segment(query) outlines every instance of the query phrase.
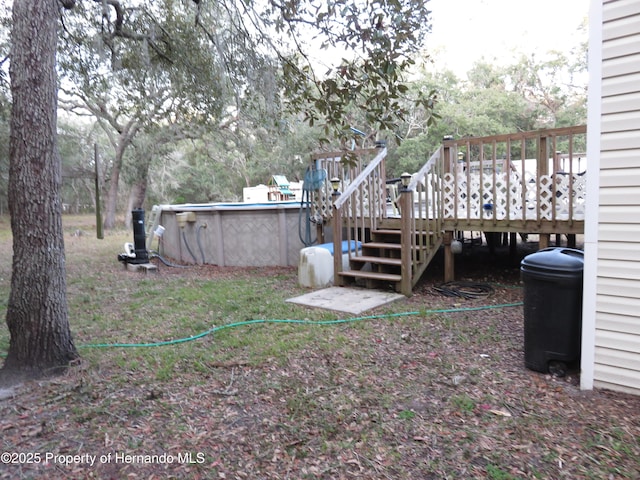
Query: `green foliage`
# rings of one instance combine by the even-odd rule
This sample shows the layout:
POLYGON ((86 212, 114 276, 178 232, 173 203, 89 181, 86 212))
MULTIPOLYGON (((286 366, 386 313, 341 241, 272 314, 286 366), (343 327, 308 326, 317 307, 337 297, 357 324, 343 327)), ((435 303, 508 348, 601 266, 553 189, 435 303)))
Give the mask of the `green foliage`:
POLYGON ((416 414, 414 411, 410 410, 403 410, 399 412, 398 417, 403 420, 411 420, 415 418, 416 414))
POLYGON ((586 85, 576 85, 575 75, 586 72, 586 65, 583 72, 579 65, 581 53, 577 52, 577 59, 572 60, 559 53, 555 53, 550 59, 542 61, 536 60, 535 55, 526 56, 522 55, 518 63, 509 70, 510 77, 516 91, 520 92, 524 97, 539 104, 546 111, 548 120, 554 122, 556 112, 581 99, 586 93, 586 85))
MULTIPOLYGON (((134 4, 120 0, 103 5, 98 2, 77 2, 75 8, 64 13, 59 65, 62 81, 61 105, 73 112, 92 115, 106 132, 100 136, 92 127, 61 120, 61 147, 66 169, 92 171, 92 144, 99 140, 104 181, 109 181, 117 149, 124 150, 122 178, 129 184, 148 178, 148 204, 181 201, 199 202, 240 200, 242 187, 267 182, 272 174, 284 174, 291 180, 302 179, 310 153, 323 143, 347 148, 375 138, 398 139, 399 146, 389 141, 388 176, 417 170, 440 145, 444 135, 475 136, 584 123, 586 115, 585 89, 574 79, 586 69, 584 45, 577 47, 571 58, 556 57, 544 62, 525 56, 506 68, 479 61, 463 80, 448 71, 418 70, 416 62, 429 56, 421 49, 430 22, 426 3, 379 1, 374 2, 334 0, 318 6, 301 0, 283 3, 238 5, 234 2, 141 1, 134 4), (127 121, 136 122, 130 143, 117 139, 127 121), (366 132, 368 138, 354 137, 349 126, 366 132), (319 49, 326 65, 316 58, 319 49)), ((65 179, 65 203, 86 204, 91 202, 89 179, 65 179)))
POLYGON ((456 395, 451 398, 452 404, 459 410, 465 413, 470 414, 475 408, 475 402, 472 398, 465 394, 459 394, 461 395, 456 395))
MULTIPOLYGON (((287 95, 287 105, 292 112, 304 114, 305 121, 312 125, 319 124, 328 136, 333 136, 346 145, 349 138, 347 133, 353 119, 349 114, 350 106, 355 105, 364 119, 362 127, 367 131, 396 131, 398 124, 409 114, 409 88, 405 81, 406 74, 413 67, 415 56, 420 49, 429 25, 429 13, 425 4, 408 1, 385 1, 367 2, 335 0, 318 9, 305 6, 305 2, 291 2, 282 7, 281 14, 286 21, 275 23, 295 36, 300 34, 300 28, 315 30, 321 41, 321 48, 336 52, 340 59, 322 75, 318 74, 302 51, 285 57, 283 76, 287 95)), ((413 103, 432 109, 433 99, 428 95, 415 96, 413 103)))
POLYGON ((134 118, 145 124, 153 124, 161 120, 174 122, 180 119, 216 119, 223 106, 225 80, 222 74, 223 68, 212 55, 207 39, 194 27, 190 9, 181 2, 166 0, 161 2, 137 2, 136 7, 126 7, 123 2, 114 2, 104 6, 94 2, 80 2, 66 14, 64 21, 65 27, 58 57, 65 93, 72 99, 77 99, 94 115, 100 118, 100 109, 117 111, 114 117, 134 118))
MULTIPOLYGON (((63 186, 62 191, 62 201, 66 212, 71 213, 93 210, 95 206, 95 144, 101 141, 99 132, 89 126, 67 120, 58 123, 58 144, 62 165, 63 186)), ((103 170, 100 175, 105 175, 103 170)))
MULTIPOLYGON (((551 61, 537 62, 534 57, 523 57, 515 64, 502 68, 485 62, 477 62, 468 73, 466 81, 459 80, 452 72, 423 72, 413 88, 423 91, 436 91, 438 100, 430 117, 438 120, 430 126, 418 109, 414 109, 411 118, 401 126, 399 135, 404 138, 402 145, 391 152, 386 170, 397 175, 403 171, 416 171, 440 145, 444 136, 453 135, 455 139, 470 136, 484 136, 547 128, 584 124, 586 120, 586 88, 573 78, 581 71, 580 63, 557 54, 551 61)), ((584 150, 585 146, 575 144, 574 151, 584 150)), ((576 54, 582 58, 579 49, 576 54)))
POLYGON ((516 477, 503 470, 499 467, 492 464, 488 464, 486 469, 488 478, 494 480, 514 480, 516 477))
POLYGON ((398 177, 404 172, 415 172, 419 170, 433 152, 438 148, 437 144, 430 142, 430 137, 422 133, 421 135, 410 138, 404 141, 394 150, 393 154, 390 158, 390 166, 386 167, 391 177, 398 177))

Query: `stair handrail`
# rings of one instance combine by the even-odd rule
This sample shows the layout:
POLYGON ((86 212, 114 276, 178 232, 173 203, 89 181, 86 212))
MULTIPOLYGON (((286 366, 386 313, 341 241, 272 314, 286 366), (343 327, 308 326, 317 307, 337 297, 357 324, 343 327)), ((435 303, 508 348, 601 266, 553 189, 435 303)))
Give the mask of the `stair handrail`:
MULTIPOLYGON (((334 272, 334 285, 341 286, 343 282, 340 274, 343 269, 342 263, 343 221, 343 212, 352 205, 352 198, 357 192, 362 192, 362 188, 371 176, 376 172, 382 177, 382 182, 384 186, 384 160, 387 154, 387 147, 382 147, 379 152, 370 162, 341 193, 334 192, 332 220, 333 218, 334 272)), ((366 220, 364 216, 364 206, 361 205, 360 219, 356 214, 354 205, 354 214, 347 218, 347 251, 349 258, 358 254, 359 246, 358 229, 364 230, 360 236, 364 238, 364 231, 366 227, 366 220)), ((377 220, 376 210, 379 206, 374 198, 370 198, 369 211, 370 229, 375 228, 377 220)), ((374 195, 381 195, 380 192, 373 192, 374 195)))
POLYGON ((438 148, 424 165, 413 176, 407 187, 403 188, 400 193, 401 236, 402 247, 401 251, 402 275, 400 290, 406 296, 411 295, 413 285, 418 279, 414 277, 414 272, 420 272, 419 262, 425 262, 427 257, 426 251, 436 247, 443 235, 442 220, 442 210, 443 206, 441 180, 443 168, 442 155, 442 148, 438 148), (430 181, 428 175, 432 173, 430 181))
POLYGON ((429 160, 413 175, 411 180, 407 188, 413 191, 417 187, 417 183, 429 173, 429 171, 433 169, 435 164, 440 160, 441 156, 441 148, 438 148, 431 156, 429 160))
POLYGON ((340 209, 346 203, 350 196, 356 192, 359 187, 384 159, 387 154, 387 148, 383 147, 380 151, 368 165, 365 169, 360 172, 341 194, 337 200, 333 202, 334 209, 340 209))

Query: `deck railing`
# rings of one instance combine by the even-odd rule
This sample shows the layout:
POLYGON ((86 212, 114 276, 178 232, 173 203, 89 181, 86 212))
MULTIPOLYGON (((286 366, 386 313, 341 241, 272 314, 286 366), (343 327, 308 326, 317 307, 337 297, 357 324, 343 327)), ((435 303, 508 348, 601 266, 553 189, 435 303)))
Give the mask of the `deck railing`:
POLYGON ((335 151, 317 152, 312 155, 312 166, 314 171, 322 174, 322 184, 315 186, 312 200, 313 216, 319 223, 326 223, 333 217, 333 193, 330 181, 336 178, 339 182, 339 191, 344 191, 371 161, 375 157, 381 152, 379 148, 368 148, 348 151, 335 151))
MULTIPOLYGON (((551 233, 574 234, 584 232, 586 181, 586 142, 586 126, 571 127, 444 141, 442 146, 413 177, 407 188, 403 188, 395 202, 388 204, 385 166, 386 148, 355 151, 350 156, 357 162, 345 163, 340 152, 315 155, 316 167, 326 170, 327 183, 316 194, 315 207, 324 220, 332 217, 334 252, 334 283, 342 285, 342 247, 346 244, 349 259, 360 254, 358 242, 367 242, 371 232, 376 230, 382 219, 398 222, 401 230, 402 292, 408 294, 441 243, 448 247, 454 231, 474 230, 501 232, 540 233, 542 237, 551 233), (334 193, 328 185, 331 177, 340 179, 340 188, 334 193)), ((445 269, 452 260, 445 254, 445 269)))
POLYGON ((443 215, 442 188, 443 166, 440 148, 419 171, 413 175, 407 187, 401 190, 400 201, 402 251, 401 255, 402 263, 402 281, 401 290, 404 294, 409 295, 415 282, 422 272, 421 267, 428 263, 442 241, 443 233, 443 215))
POLYGON ((586 126, 571 127, 493 136, 444 141, 443 150, 445 173, 443 177, 444 203, 444 222, 460 229, 470 226, 474 228, 503 230, 508 229, 526 231, 528 226, 534 232, 544 223, 554 230, 561 224, 570 230, 576 222, 584 221, 586 182, 586 156, 584 152, 586 147, 586 126))
POLYGON ((349 258, 360 254, 359 243, 367 240, 368 231, 376 229, 381 219, 387 217, 387 204, 385 182, 386 177, 384 160, 387 154, 387 148, 375 149, 377 154, 351 182, 341 182, 345 189, 333 193, 333 232, 334 254, 334 284, 341 285, 342 257, 340 253, 343 249, 343 245, 347 246, 346 252, 349 258))

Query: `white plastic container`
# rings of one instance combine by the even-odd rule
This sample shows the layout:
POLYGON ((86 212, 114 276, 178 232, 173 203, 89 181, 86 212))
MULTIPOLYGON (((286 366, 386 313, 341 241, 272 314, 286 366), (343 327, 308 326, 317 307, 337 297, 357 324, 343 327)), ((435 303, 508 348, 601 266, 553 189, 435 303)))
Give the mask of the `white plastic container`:
MULTIPOLYGON (((326 288, 334 283, 333 246, 332 242, 308 247, 301 249, 298 270, 298 274, 299 284, 304 287, 319 288, 326 288)), ((342 269, 345 271, 350 269, 349 262, 348 248, 347 240, 342 243, 342 269)), ((357 249, 361 248, 360 242, 357 242, 357 249)))

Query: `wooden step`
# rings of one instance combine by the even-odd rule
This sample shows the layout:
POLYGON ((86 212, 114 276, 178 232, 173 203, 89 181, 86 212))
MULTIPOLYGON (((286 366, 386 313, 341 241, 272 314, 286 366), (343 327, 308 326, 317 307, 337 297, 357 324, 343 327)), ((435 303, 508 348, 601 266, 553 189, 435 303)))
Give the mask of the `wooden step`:
POLYGON ((395 243, 373 242, 369 242, 362 245, 362 248, 373 248, 393 250, 401 250, 402 248, 403 247, 399 244, 395 243))
MULTIPOLYGON (((385 237, 389 241, 393 241, 397 238, 399 242, 401 237, 401 232, 398 230, 388 230, 385 229, 381 230, 376 230, 371 232, 371 234, 373 241, 380 241, 384 242, 385 237)), ((431 231, 422 231, 418 232, 414 232, 416 238, 433 236, 436 234, 431 231)))
MULTIPOLYGON (((385 250, 394 251, 398 251, 402 250, 402 245, 398 243, 374 242, 370 242, 362 244, 362 250, 371 249, 377 249, 381 251, 385 250)), ((412 247, 414 251, 415 250, 424 250, 428 247, 424 246, 417 245, 412 247)))
POLYGON ((350 259, 351 262, 367 263, 378 264, 390 265, 395 266, 401 266, 401 258, 393 258, 373 256, 367 256, 363 255, 361 256, 357 256, 350 259))
MULTIPOLYGON (((401 234, 401 230, 395 229, 377 229, 371 231, 372 235, 378 234, 385 235, 399 235, 401 234)), ((431 231, 418 231, 414 232, 417 235, 431 235, 435 232, 431 231)))
POLYGON ((371 231, 371 234, 374 235, 378 234, 383 235, 399 235, 401 234, 401 230, 395 229, 377 229, 371 231))
POLYGON ((374 272, 355 270, 340 272, 340 276, 358 278, 369 280, 376 280, 392 282, 400 282, 402 278, 400 274, 392 274, 386 273, 374 272))

